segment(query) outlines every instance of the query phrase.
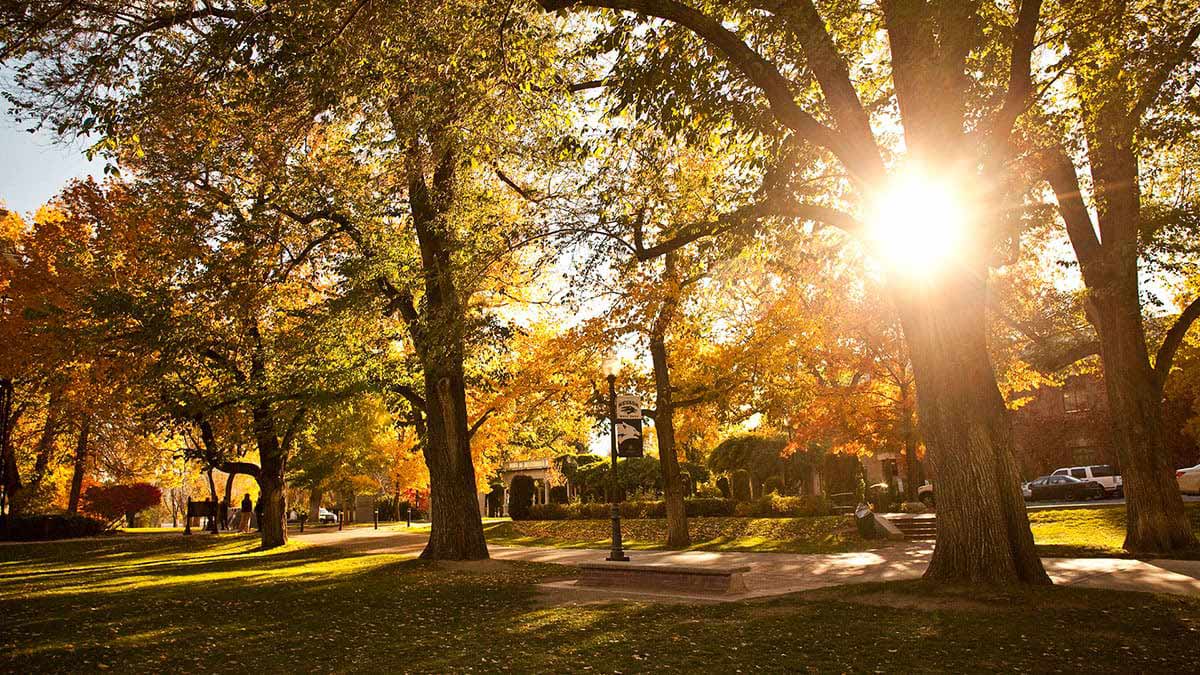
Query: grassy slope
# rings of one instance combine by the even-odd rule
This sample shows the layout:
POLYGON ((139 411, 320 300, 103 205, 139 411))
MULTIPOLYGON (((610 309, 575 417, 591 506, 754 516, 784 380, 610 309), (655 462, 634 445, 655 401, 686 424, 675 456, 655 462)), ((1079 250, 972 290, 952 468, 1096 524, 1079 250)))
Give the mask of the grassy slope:
MULTIPOLYGON (((1054 509, 1031 512, 1029 516, 1032 530, 1042 556, 1076 556, 1080 557, 1111 556, 1121 557, 1129 555, 1122 550, 1125 533, 1125 506, 1119 505, 1110 507, 1083 509, 1054 509)), ((1200 503, 1187 503, 1185 507, 1189 514, 1194 531, 1200 538, 1200 503)), ((1189 554, 1180 554, 1175 557, 1195 558, 1200 556, 1200 550, 1189 554)))
POLYGON ((303 671, 431 672, 470 671, 577 672, 589 667, 602 672, 724 672, 761 670, 894 671, 1062 670, 1188 672, 1195 668, 1194 644, 1200 643, 1200 604, 1196 600, 1069 588, 993 591, 936 588, 919 582, 847 587, 766 602, 692 606, 628 603, 554 607, 538 601, 532 582, 561 574, 557 567, 493 562, 443 567, 389 555, 355 555, 336 549, 290 547, 273 553, 254 552, 252 537, 197 537, 161 536, 74 543, 0 547, 0 672, 180 671, 273 673, 303 671))
MULTIPOLYGON (((844 516, 809 518, 689 518, 689 529, 693 542, 691 549, 721 551, 761 551, 799 553, 825 553, 867 549, 879 544, 859 538, 851 518, 844 516)), ((609 520, 504 521, 484 528, 488 540, 492 544, 575 548, 608 548, 612 526, 609 520)), ((626 519, 621 522, 625 547, 633 550, 662 548, 666 537, 665 519, 626 519)))

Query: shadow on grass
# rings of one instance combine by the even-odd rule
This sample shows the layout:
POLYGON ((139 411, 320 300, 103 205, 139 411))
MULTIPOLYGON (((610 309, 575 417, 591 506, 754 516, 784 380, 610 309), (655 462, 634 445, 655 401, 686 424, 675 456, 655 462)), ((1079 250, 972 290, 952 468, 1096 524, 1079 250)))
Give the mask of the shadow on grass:
POLYGON ((563 575, 560 567, 531 564, 443 565, 392 555, 358 555, 336 548, 308 547, 261 553, 210 546, 182 546, 173 553, 153 546, 139 556, 106 566, 89 562, 85 552, 60 564, 78 575, 66 589, 60 579, 0 579, 0 609, 7 629, 0 636, 0 672, 92 672, 104 666, 121 672, 204 671, 271 673, 304 671, 455 672, 469 671, 574 672, 588 665, 624 671, 732 672, 736 670, 903 671, 1039 670, 1046 665, 1044 654, 1054 654, 1055 665, 1073 669, 1184 672, 1194 666, 1193 653, 1177 648, 1200 637, 1200 607, 1192 600, 1079 589, 955 588, 920 582, 867 584, 758 602, 687 606, 639 603, 577 604, 564 595, 552 607, 539 602, 534 583, 563 575))

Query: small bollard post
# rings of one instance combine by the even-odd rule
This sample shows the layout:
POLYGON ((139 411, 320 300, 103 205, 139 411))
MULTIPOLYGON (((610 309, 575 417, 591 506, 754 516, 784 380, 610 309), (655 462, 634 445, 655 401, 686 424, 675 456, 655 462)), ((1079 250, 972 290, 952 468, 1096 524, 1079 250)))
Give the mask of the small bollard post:
POLYGON ((339 510, 337 515, 338 523, 338 531, 342 531, 343 526, 344 512, 339 510))
POLYGON ((378 530, 378 521, 379 523, 378 514, 379 516, 377 507, 373 512, 374 518, 374 529, 378 530))
POLYGON ((406 527, 411 528, 412 510, 411 502, 406 505, 406 527))
POLYGON ((307 514, 302 514, 299 519, 300 531, 302 533, 304 532, 305 522, 307 518, 307 514))

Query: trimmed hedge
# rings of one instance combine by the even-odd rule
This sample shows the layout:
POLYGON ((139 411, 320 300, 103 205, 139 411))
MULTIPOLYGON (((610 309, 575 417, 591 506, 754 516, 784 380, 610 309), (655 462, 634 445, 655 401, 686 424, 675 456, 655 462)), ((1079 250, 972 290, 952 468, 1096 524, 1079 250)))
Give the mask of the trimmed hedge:
POLYGON ((86 516, 74 514, 47 514, 49 515, 9 516, 0 516, 0 538, 13 541, 34 541, 63 539, 94 536, 101 534, 107 529, 107 524, 100 520, 86 516))
POLYGON ((534 478, 524 475, 518 475, 513 478, 510 488, 508 509, 513 519, 518 520, 529 519, 530 510, 533 505, 535 486, 534 478))
MULTIPOLYGON (((830 515, 832 510, 828 501, 822 497, 783 497, 776 495, 769 495, 752 502, 738 502, 732 499, 712 498, 689 498, 684 501, 688 517, 730 517, 785 518, 830 515)), ((514 518, 514 520, 580 520, 605 519, 610 517, 610 504, 594 502, 586 503, 533 505, 529 510, 529 518, 514 518)), ((628 501, 620 503, 621 517, 631 519, 665 518, 665 501, 628 501)))

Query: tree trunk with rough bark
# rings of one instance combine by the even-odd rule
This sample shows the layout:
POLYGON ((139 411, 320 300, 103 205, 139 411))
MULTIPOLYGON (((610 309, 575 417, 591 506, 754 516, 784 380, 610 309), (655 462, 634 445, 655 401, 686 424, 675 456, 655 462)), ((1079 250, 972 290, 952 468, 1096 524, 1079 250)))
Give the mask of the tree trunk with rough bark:
POLYGON ((938 475, 937 543, 925 577, 941 581, 1050 584, 1036 551, 1020 489, 1018 467, 1014 457, 1010 421, 987 353, 985 315, 986 269, 957 270, 929 291, 914 290, 896 299, 909 344, 917 387, 918 411, 928 455, 938 475))
POLYGON ((1095 225, 1081 194, 1079 178, 1072 160, 1062 151, 1047 153, 1045 169, 1079 264, 1087 292, 1085 310, 1100 339, 1100 352, 1113 431, 1127 505, 1125 549, 1133 552, 1167 554, 1197 545, 1173 473, 1173 459, 1162 441, 1162 388, 1178 345, 1195 318, 1194 310, 1185 311, 1171 329, 1151 366, 1141 306, 1138 269, 1141 222, 1140 175, 1136 140, 1139 123, 1131 92, 1124 88, 1119 67, 1091 83, 1080 78, 1079 87, 1113 88, 1092 115, 1085 114, 1087 149, 1097 207, 1095 225))
POLYGON ((663 478, 667 526, 667 546, 675 548, 690 546, 685 499, 674 435, 673 415, 674 411, 667 351, 663 335, 656 334, 651 337, 650 345, 655 379, 656 398, 654 419, 659 453, 660 466, 663 478))
POLYGON ((1149 553, 1167 553, 1194 547, 1196 542, 1175 478, 1171 455, 1163 440, 1162 393, 1150 364, 1138 301, 1119 303, 1092 295, 1092 310, 1094 324, 1101 339, 1101 357, 1116 449, 1122 475, 1127 510, 1125 550, 1149 553))
POLYGON ((423 451, 430 477, 430 538, 420 557, 428 559, 469 560, 489 558, 477 498, 478 491, 470 444, 471 431, 465 395, 464 356, 465 309, 455 279, 454 248, 447 219, 456 199, 455 175, 458 159, 451 141, 435 134, 427 146, 436 160, 427 181, 423 146, 414 138, 408 152, 406 169, 412 221, 420 250, 425 295, 419 311, 413 304, 411 295, 393 290, 390 294, 408 326, 416 350, 421 356, 425 394, 409 400, 424 413, 423 451))
POLYGON ((309 520, 315 522, 319 515, 319 511, 322 503, 323 495, 323 490, 316 488, 310 489, 309 498, 309 503, 308 507, 309 511, 309 520))
POLYGON ((30 485, 36 489, 44 477, 52 457, 51 457, 58 434, 61 395, 57 390, 53 390, 49 396, 46 419, 36 447, 35 463, 33 473, 30 479, 30 485))
POLYGON ((82 484, 87 464, 88 443, 91 423, 91 416, 85 416, 82 421, 77 442, 73 472, 67 510, 73 514, 78 512, 82 484))
POLYGON ((15 388, 11 378, 2 378, 0 382, 0 473, 2 477, 0 485, 3 489, 3 501, 0 501, 0 515, 3 515, 6 506, 11 515, 19 515, 20 507, 16 499, 22 488, 12 440, 12 435, 20 413, 15 404, 15 388))
POLYGON ((259 500, 263 507, 260 522, 261 545, 265 550, 287 544, 286 520, 285 485, 284 477, 286 468, 287 449, 277 434, 277 428, 274 416, 268 404, 262 403, 253 406, 252 417, 256 444, 260 457, 260 474, 258 478, 260 489, 259 500))
POLYGON ((420 557, 428 559, 463 560, 485 559, 489 557, 478 506, 474 466, 470 448, 464 380, 460 362, 447 372, 441 369, 442 364, 426 363, 424 380, 427 393, 426 435, 423 449, 430 476, 430 538, 420 557))

